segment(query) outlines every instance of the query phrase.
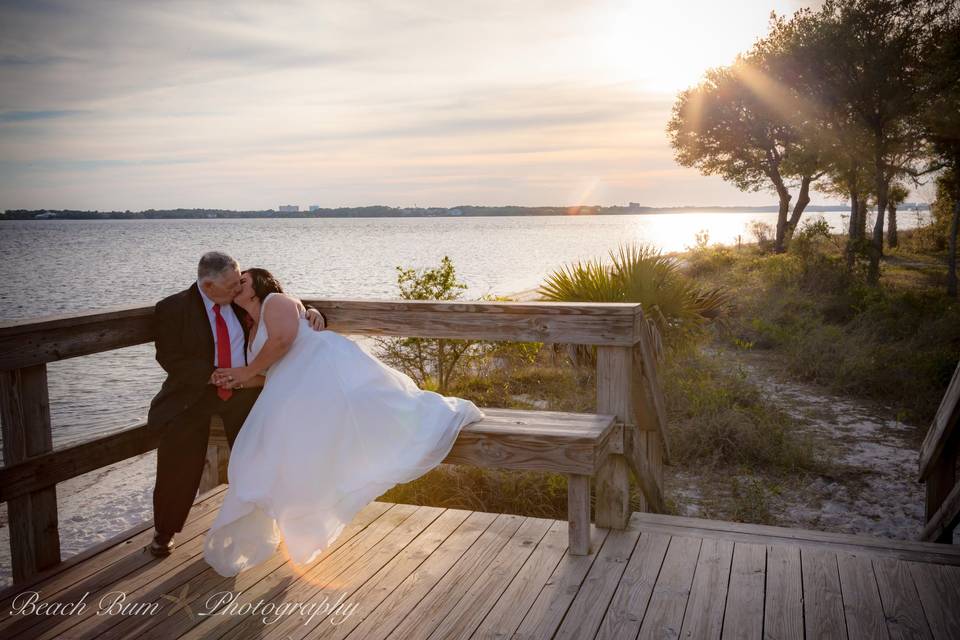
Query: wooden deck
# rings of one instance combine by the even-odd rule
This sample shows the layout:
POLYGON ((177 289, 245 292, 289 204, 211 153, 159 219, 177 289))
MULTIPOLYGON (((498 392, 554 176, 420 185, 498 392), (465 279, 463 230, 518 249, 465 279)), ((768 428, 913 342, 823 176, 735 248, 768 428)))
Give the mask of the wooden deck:
POLYGON ((172 556, 158 561, 143 550, 153 532, 149 524, 76 556, 30 583, 5 591, 0 614, 0 637, 7 638, 293 638, 611 638, 956 638, 960 638, 960 551, 951 546, 634 513, 626 530, 592 528, 594 552, 586 556, 568 556, 566 521, 378 502, 366 506, 331 548, 310 566, 296 568, 279 552, 269 561, 234 578, 222 579, 201 559, 202 542, 227 488, 223 485, 199 497, 172 556), (39 603, 85 603, 82 611, 46 611, 44 615, 12 614, 13 597, 31 591, 39 592, 39 603), (219 592, 233 600, 214 609, 211 597, 219 592), (107 607, 124 593, 124 613, 107 607), (313 608, 295 612, 294 603, 313 608))

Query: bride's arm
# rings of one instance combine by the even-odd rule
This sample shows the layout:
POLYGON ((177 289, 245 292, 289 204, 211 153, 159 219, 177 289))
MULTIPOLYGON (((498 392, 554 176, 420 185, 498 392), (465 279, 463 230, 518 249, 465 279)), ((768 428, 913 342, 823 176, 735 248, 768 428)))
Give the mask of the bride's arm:
POLYGON ((267 338, 255 359, 244 367, 217 370, 218 374, 234 377, 231 383, 235 386, 242 384, 246 387, 255 376, 266 370, 286 354, 296 337, 300 318, 297 301, 284 295, 276 295, 270 298, 270 303, 260 308, 267 333, 267 338))
POLYGON ((223 388, 232 389, 254 388, 261 387, 265 384, 265 376, 261 374, 256 375, 244 382, 240 383, 234 382, 229 384, 224 377, 222 372, 230 371, 234 373, 238 369, 222 369, 221 373, 215 374, 217 380, 216 385, 223 388))
POLYGON ((261 374, 256 374, 251 379, 246 382, 242 383, 242 388, 251 388, 262 387, 265 382, 265 376, 261 374))

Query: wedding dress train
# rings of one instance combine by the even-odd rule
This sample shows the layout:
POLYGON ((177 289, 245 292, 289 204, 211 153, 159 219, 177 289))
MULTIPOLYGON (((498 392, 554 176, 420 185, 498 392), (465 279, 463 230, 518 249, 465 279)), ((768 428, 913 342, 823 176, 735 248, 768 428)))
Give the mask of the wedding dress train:
MULTIPOLYGON (((329 330, 313 331, 302 316, 297 335, 289 351, 266 371, 266 383, 236 439, 230 455, 228 470, 229 485, 221 508, 204 542, 204 558, 221 576, 233 576, 272 557, 282 537, 292 560, 300 565, 311 562, 336 539, 361 508, 397 484, 414 480, 439 464, 448 455, 462 427, 485 417, 472 402, 419 389, 411 378, 372 357, 351 339, 329 330)), ((261 320, 249 354, 251 362, 268 337, 261 307, 261 320)), ((275 293, 262 300, 265 306, 275 293)))

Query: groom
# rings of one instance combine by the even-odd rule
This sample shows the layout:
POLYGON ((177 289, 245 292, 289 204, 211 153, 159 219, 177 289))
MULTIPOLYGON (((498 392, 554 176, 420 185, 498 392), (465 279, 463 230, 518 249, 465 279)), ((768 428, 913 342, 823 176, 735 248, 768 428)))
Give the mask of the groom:
MULTIPOLYGON (((153 498, 155 533, 148 550, 155 556, 167 556, 174 547, 174 534, 181 531, 197 494, 206 454, 211 416, 219 413, 231 448, 241 427, 260 392, 260 388, 221 388, 213 383, 212 375, 215 368, 227 368, 245 365, 249 317, 242 308, 231 303, 241 289, 239 265, 235 259, 221 252, 208 252, 201 257, 198 267, 198 279, 192 286, 157 303, 154 314, 156 359, 168 375, 150 406, 147 423, 162 428, 157 452, 157 470, 153 498)), ((309 309, 307 316, 313 329, 320 330, 325 326, 324 318, 317 310, 309 309)))

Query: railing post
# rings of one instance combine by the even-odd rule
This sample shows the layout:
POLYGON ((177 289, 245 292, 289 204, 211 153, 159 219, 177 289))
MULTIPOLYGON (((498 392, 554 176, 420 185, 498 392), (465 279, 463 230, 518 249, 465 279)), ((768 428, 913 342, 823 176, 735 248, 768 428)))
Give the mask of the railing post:
MULTIPOLYGON (((960 431, 955 431, 947 440, 943 447, 940 457, 933 462, 926 480, 925 511, 925 522, 929 523, 952 490, 956 483, 956 468, 958 457, 958 439, 960 439, 960 431)), ((953 543, 953 528, 947 526, 938 538, 929 541, 949 544, 953 543)))
MULTIPOLYGON (((626 429, 635 429, 632 418, 633 363, 632 348, 623 346, 597 346, 597 413, 613 415, 624 424, 626 438, 626 429)), ((623 454, 611 454, 597 473, 596 482, 595 523, 597 527, 621 529, 626 528, 630 515, 629 467, 623 454)), ((640 510, 647 510, 646 500, 640 496, 640 510)))
POLYGON ((590 527, 591 521, 590 517, 591 477, 587 475, 571 474, 568 478, 568 516, 569 538, 569 552, 573 555, 587 555, 591 554, 590 533, 590 527))
POLYGON ((210 427, 210 434, 204 466, 198 491, 201 494, 211 490, 220 485, 228 482, 228 465, 230 451, 222 421, 218 415, 214 415, 211 420, 210 427))
MULTIPOLYGON (((10 465, 53 450, 46 364, 40 364, 17 369, 0 371, 0 419, 2 423, 4 465, 10 465)), ((8 500, 12 570, 14 583, 19 583, 60 562, 60 549, 57 508, 56 487, 51 486, 8 500)))
MULTIPOLYGON (((650 352, 645 356, 643 352, 651 347, 642 341, 635 346, 633 352, 633 417, 636 428, 631 430, 636 446, 629 448, 633 453, 645 460, 659 491, 663 489, 663 474, 664 452, 668 449, 665 437, 665 424, 661 422, 661 417, 665 419, 662 394, 659 384, 654 357, 650 352)), ((661 513, 664 506, 661 492, 659 503, 649 510, 661 513)), ((630 444, 629 439, 625 439, 625 447, 630 444)))

